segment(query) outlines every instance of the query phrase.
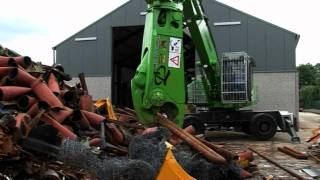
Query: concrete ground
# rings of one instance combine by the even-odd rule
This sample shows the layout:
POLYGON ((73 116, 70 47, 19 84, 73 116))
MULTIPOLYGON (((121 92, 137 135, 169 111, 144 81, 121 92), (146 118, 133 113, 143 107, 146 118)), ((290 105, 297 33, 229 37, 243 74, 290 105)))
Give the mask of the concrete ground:
MULTIPOLYGON (((292 170, 307 179, 313 179, 307 175, 303 172, 301 172, 301 168, 308 166, 317 167, 320 171, 320 164, 318 164, 312 160, 299 160, 278 151, 276 147, 281 147, 286 146, 291 147, 302 152, 306 152, 310 144, 305 142, 308 137, 310 137, 312 129, 320 127, 320 115, 312 113, 302 112, 304 113, 299 113, 300 123, 300 130, 298 134, 301 140, 301 144, 292 144, 290 136, 286 133, 277 133, 274 138, 269 141, 257 141, 247 135, 241 133, 231 132, 208 132, 206 135, 211 141, 217 144, 224 144, 226 148, 235 152, 246 150, 248 146, 253 147, 253 148, 271 158, 285 167, 292 170)), ((259 169, 256 173, 266 177, 271 175, 275 179, 295 179, 289 174, 258 156, 255 154, 253 164, 257 165, 258 169, 259 169)))

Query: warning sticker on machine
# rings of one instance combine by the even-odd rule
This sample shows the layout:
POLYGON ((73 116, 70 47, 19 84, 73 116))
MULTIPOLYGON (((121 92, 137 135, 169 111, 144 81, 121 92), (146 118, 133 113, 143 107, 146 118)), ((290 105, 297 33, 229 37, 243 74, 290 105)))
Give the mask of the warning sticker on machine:
POLYGON ((170 51, 169 56, 168 66, 171 67, 176 68, 180 68, 180 54, 176 53, 171 53, 170 51))
POLYGON ((182 39, 176 38, 171 37, 170 40, 169 52, 168 67, 179 68, 180 68, 181 54, 182 43, 182 39))
POLYGON ((175 38, 171 37, 170 40, 170 48, 169 52, 178 53, 180 53, 181 52, 182 40, 178 38, 175 38))

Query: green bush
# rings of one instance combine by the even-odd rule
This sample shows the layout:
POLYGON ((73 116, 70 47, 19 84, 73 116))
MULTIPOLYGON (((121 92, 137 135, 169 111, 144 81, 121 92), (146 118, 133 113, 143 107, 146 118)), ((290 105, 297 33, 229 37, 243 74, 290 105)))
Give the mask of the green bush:
POLYGON ((317 87, 313 85, 307 85, 309 86, 304 86, 300 89, 299 93, 300 97, 300 106, 306 108, 310 108, 313 103, 313 101, 317 100, 316 98, 318 95, 318 91, 319 91, 317 87))
POLYGON ((309 64, 304 64, 300 65, 297 69, 299 73, 299 82, 300 88, 299 92, 300 98, 299 96, 300 107, 309 108, 315 108, 319 109, 320 95, 320 63, 314 65, 307 63, 309 64))

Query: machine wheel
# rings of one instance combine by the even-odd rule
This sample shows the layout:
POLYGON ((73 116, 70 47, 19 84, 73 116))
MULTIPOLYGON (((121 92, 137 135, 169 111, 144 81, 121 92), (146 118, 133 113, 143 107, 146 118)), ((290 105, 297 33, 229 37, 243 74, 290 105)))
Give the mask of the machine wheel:
POLYGON ((250 130, 253 136, 259 140, 267 140, 273 137, 275 134, 277 130, 277 123, 275 119, 270 115, 265 113, 261 113, 254 115, 250 124, 250 130))
POLYGON ((199 117, 193 115, 189 115, 184 118, 183 128, 185 128, 191 125, 195 128, 196 132, 196 134, 203 134, 205 130, 204 124, 202 122, 199 117))

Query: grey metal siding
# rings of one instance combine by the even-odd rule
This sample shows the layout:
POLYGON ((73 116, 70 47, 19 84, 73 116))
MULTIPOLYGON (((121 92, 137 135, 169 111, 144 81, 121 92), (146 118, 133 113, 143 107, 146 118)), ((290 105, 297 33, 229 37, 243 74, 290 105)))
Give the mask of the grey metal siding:
POLYGON ((253 18, 249 17, 248 20, 248 47, 247 52, 253 57, 254 57, 258 64, 257 65, 255 69, 257 71, 264 71, 267 64, 266 43, 266 30, 263 23, 253 18))
POLYGON ((299 37, 288 34, 286 32, 285 37, 285 52, 286 62, 285 60, 286 66, 286 70, 291 70, 296 68, 296 53, 297 38, 299 37))
POLYGON ((126 7, 125 5, 126 17, 126 25, 129 26, 143 25, 144 23, 144 16, 141 16, 140 13, 146 11, 146 3, 143 1, 139 3, 129 3, 126 7))
POLYGON ((231 27, 230 28, 230 51, 243 51, 245 48, 246 52, 248 49, 247 45, 248 40, 248 36, 247 32, 248 28, 247 21, 247 17, 240 13, 235 11, 231 11, 230 14, 230 21, 240 21, 241 23, 241 25, 235 25, 231 27))
POLYGON ((270 27, 266 27, 267 33, 267 47, 266 51, 267 57, 267 66, 265 70, 268 71, 285 69, 285 65, 283 63, 285 60, 284 51, 285 53, 284 46, 284 41, 283 37, 284 33, 278 29, 268 26, 270 27))
POLYGON ((127 24, 126 21, 126 12, 125 7, 124 9, 120 11, 120 10, 114 12, 111 16, 112 22, 112 26, 125 26, 127 24))
POLYGON ((107 19, 103 21, 99 21, 97 24, 97 34, 98 38, 97 45, 97 51, 98 57, 97 62, 99 67, 96 73, 96 75, 100 76, 102 75, 111 76, 112 72, 111 67, 112 60, 111 62, 112 50, 112 31, 110 26, 111 22, 111 19, 107 19))
POLYGON ((81 72, 83 71, 82 66, 83 61, 82 60, 83 54, 82 56, 82 51, 81 44, 77 43, 73 43, 70 48, 70 59, 71 59, 69 63, 69 65, 72 70, 72 71, 77 72, 81 72))
POLYGON ((210 18, 209 22, 214 38, 216 44, 219 57, 220 57, 222 52, 245 51, 255 58, 256 64, 255 71, 266 72, 295 71, 295 48, 297 41, 294 34, 256 18, 243 13, 239 11, 221 4, 215 1, 207 1, 203 4, 206 15, 210 18), (221 26, 214 26, 214 22, 237 22, 240 21, 241 25, 221 26))
POLYGON ((59 61, 56 63, 60 63, 65 69, 70 69, 68 68, 70 59, 68 53, 69 55, 69 51, 68 47, 69 47, 67 43, 63 43, 65 44, 61 44, 58 48, 57 46, 56 53, 56 59, 64 60, 63 61, 59 61))
MULTIPOLYGON (((209 24, 213 34, 219 56, 222 52, 237 51, 245 51, 255 58, 256 62, 255 72, 270 72, 295 71, 295 50, 298 39, 297 35, 288 31, 271 24, 213 0, 203 0, 203 6, 206 14, 209 19, 209 24), (214 22, 228 22, 231 21, 240 21, 241 25, 223 26, 214 26, 214 22)), ((66 71, 74 75, 83 70, 88 76, 110 76, 112 73, 112 27, 121 26, 126 26, 143 25, 145 17, 139 14, 146 10, 146 3, 142 0, 132 0, 111 13, 102 18, 60 44, 56 46, 57 56, 57 63, 64 65, 66 71), (89 37, 95 35, 98 39, 95 41, 74 42, 74 38, 79 37, 89 37)))

